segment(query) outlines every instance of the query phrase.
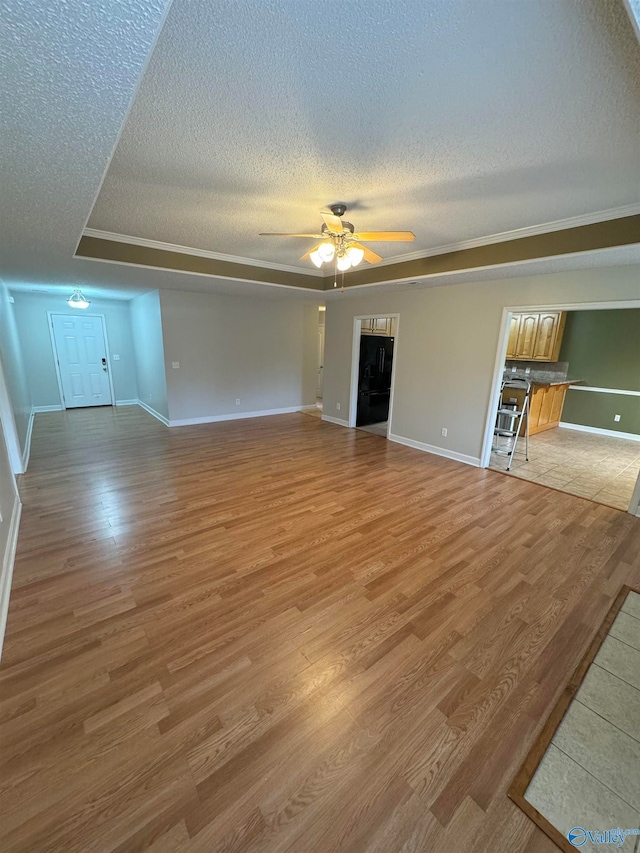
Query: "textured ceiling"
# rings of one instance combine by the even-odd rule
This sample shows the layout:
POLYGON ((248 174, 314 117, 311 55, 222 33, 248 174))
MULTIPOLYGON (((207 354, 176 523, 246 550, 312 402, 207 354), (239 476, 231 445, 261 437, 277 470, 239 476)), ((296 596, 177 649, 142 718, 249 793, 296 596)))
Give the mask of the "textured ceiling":
POLYGON ((2 251, 0 275, 9 282, 45 278, 58 267, 72 268, 75 248, 100 186, 100 182, 161 23, 167 0, 47 0, 3 0, 0 33, 0 88, 3 97, 0 112, 0 163, 2 251))
MULTIPOLYGON (((0 275, 12 288, 62 290, 81 285, 90 296, 127 295, 154 287, 323 300, 321 295, 252 283, 90 261, 73 257, 149 57, 153 57, 91 223, 95 227, 291 265, 302 252, 304 243, 259 240, 258 230, 316 229, 319 208, 340 198, 349 202, 358 228, 413 228, 420 238, 410 251, 633 202, 638 198, 637 138, 638 92, 633 76, 638 55, 631 26, 617 0, 483 3, 386 2, 346 4, 206 2, 175 0, 161 32, 167 0, 3 0, 0 33, 0 275), (109 214, 109 194, 121 198, 109 214)), ((531 264, 530 271, 639 262, 639 246, 531 264)), ((507 267, 491 271, 492 279, 519 273, 507 267)), ((419 283, 451 283, 464 273, 419 283)))
POLYGON ((640 199, 640 48, 621 0, 428 0, 362 0, 316 3, 287 0, 174 0, 125 126, 89 223, 92 228, 237 256, 290 265, 310 246, 304 241, 257 237, 259 231, 317 230, 320 209, 335 200, 346 200, 357 229, 413 229, 416 243, 374 245, 386 258, 637 203, 640 199))

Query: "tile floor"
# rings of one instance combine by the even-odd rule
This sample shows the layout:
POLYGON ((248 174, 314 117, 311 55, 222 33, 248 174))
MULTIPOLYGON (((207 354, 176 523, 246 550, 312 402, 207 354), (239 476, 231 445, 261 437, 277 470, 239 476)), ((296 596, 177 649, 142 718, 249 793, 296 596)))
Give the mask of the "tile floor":
MULTIPOLYGON (((575 827, 593 831, 618 828, 640 830, 640 595, 630 592, 552 740, 525 794, 525 798, 565 836, 575 827)), ((640 848, 640 835, 629 835, 620 849, 633 853, 640 848)), ((616 844, 597 844, 588 840, 578 848, 583 851, 616 849, 616 844)), ((582 834, 578 834, 576 841, 582 841, 582 834)))
POLYGON ((386 438, 387 436, 388 422, 382 422, 373 424, 357 428, 363 431, 386 438))
MULTIPOLYGON (((529 463, 525 461, 524 441, 519 439, 516 452, 510 474, 627 511, 640 468, 640 443, 632 440, 597 435, 559 427, 530 437, 529 463)), ((508 459, 492 452, 490 468, 505 471, 508 459)))

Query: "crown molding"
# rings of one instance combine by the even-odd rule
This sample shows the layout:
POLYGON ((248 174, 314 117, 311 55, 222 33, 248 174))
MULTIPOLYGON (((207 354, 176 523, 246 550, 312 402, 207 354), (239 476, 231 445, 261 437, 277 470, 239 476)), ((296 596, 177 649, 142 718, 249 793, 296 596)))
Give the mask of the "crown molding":
MULTIPOLYGON (((266 287, 270 287, 323 296, 327 291, 322 288, 303 288, 281 283, 264 281, 258 278, 252 279, 242 278, 228 274, 220 274, 183 269, 177 270, 171 267, 153 264, 133 263, 128 261, 81 255, 74 255, 73 260, 89 261, 131 267, 137 269, 145 269, 185 275, 201 276, 206 278, 221 279, 227 281, 234 281, 247 284, 255 284, 266 287)), ((140 293, 147 292, 140 289, 140 293)))
MULTIPOLYGON (((455 283, 475 280, 473 274, 480 274, 485 281, 494 278, 498 280, 511 277, 528 266, 534 267, 533 271, 523 275, 552 275, 562 272, 564 267, 556 262, 570 261, 578 255, 592 257, 614 251, 621 247, 608 247, 580 252, 572 252, 545 257, 537 257, 479 266, 473 266, 424 274, 416 274, 404 277, 396 277, 379 281, 351 285, 345 288, 344 292, 356 293, 379 287, 387 287, 391 284, 408 286, 412 285, 418 288, 429 286, 430 280, 435 280, 439 283, 455 283), (549 261, 553 262, 553 268, 545 267, 542 271, 534 269, 536 265, 546 265, 549 261), (488 273, 495 273, 494 277, 488 273)), ((558 305, 547 306, 552 309, 571 310, 583 310, 586 306, 581 303, 572 306, 558 305)), ((640 303, 636 301, 612 304, 608 307, 625 308, 633 308, 640 307, 640 303)), ((520 312, 528 310, 539 311, 541 306, 514 306, 508 309, 520 312)), ((325 295, 342 292, 340 288, 325 289, 325 295)), ((604 306, 598 303, 599 309, 604 306)))
MULTIPOLYGON (((640 215, 640 203, 628 205, 529 227, 431 248, 389 258, 378 263, 371 270, 449 255, 540 236, 577 228, 601 224, 616 220, 640 215)), ((175 253, 196 258, 242 265, 258 269, 269 270, 318 278, 318 290, 331 291, 327 284, 334 278, 325 271, 279 264, 193 248, 86 227, 83 233, 84 237, 148 249, 175 253)), ((393 279, 397 282, 428 278, 431 274, 413 270, 393 279)), ((374 280, 357 284, 350 284, 349 288, 375 286, 386 282, 374 280)), ((541 259, 536 257, 507 262, 508 267, 541 259)), ((479 269, 500 268, 504 263, 480 264, 479 269)), ((461 269, 439 271, 437 275, 459 274, 461 269)), ((235 278, 232 270, 221 277, 235 278)), ((93 260, 109 260, 90 255, 93 260)), ((150 268, 166 268, 161 264, 150 268)), ((216 273, 207 272, 196 274, 211 275, 216 273)), ((475 269, 477 265, 473 264, 467 270, 475 269)), ((196 272, 180 269, 179 272, 196 272)), ((557 257, 563 257, 565 253, 559 253, 557 257)), ((125 261, 115 259, 119 264, 125 261)), ((147 264, 135 264, 141 267, 147 264)), ((576 254, 572 250, 569 255, 576 254)))
POLYGON ((314 268, 301 267, 280 264, 221 253, 142 238, 90 228, 85 228, 82 235, 95 238, 153 249, 168 251, 204 258, 281 271, 297 273, 324 278, 323 272, 314 268))
POLYGON ((516 239, 548 233, 640 214, 640 202, 619 207, 563 219, 495 234, 460 242, 443 245, 426 250, 421 250, 386 259, 375 265, 378 267, 387 266, 392 264, 445 254, 484 246, 516 239))

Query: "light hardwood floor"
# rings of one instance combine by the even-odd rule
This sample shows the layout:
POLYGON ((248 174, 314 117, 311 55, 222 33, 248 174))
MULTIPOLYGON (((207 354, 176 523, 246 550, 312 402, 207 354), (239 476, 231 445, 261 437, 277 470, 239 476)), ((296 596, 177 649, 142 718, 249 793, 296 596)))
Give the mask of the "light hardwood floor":
POLYGON ((0 850, 7 851, 306 851, 390 851, 548 853, 556 848, 505 795, 514 774, 622 584, 640 585, 640 518, 492 471, 482 471, 299 414, 168 430, 141 409, 106 409, 39 414, 35 422, 30 470, 22 479, 23 514, 0 680, 0 850))

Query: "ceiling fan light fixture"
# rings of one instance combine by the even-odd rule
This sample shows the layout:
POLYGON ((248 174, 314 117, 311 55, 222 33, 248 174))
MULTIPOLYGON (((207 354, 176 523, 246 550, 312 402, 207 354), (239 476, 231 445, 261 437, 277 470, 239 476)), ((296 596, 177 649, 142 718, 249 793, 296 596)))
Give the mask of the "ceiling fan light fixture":
POLYGON ((352 263, 348 253, 338 254, 337 262, 337 266, 338 270, 342 272, 347 271, 351 267, 352 263))
POLYGON ((67 301, 68 307, 79 309, 85 309, 89 307, 90 303, 84 296, 80 289, 74 289, 73 293, 67 301))
POLYGON ((350 261, 352 267, 356 266, 363 260, 364 256, 364 250, 356 246, 349 246, 346 251, 346 253, 350 261))
POLYGON ((319 244, 317 251, 321 258, 325 262, 329 262, 333 260, 335 253, 335 247, 333 243, 329 242, 319 244))
POLYGON ((309 254, 309 257, 313 263, 317 268, 321 267, 323 263, 323 259, 319 253, 318 248, 309 254))

